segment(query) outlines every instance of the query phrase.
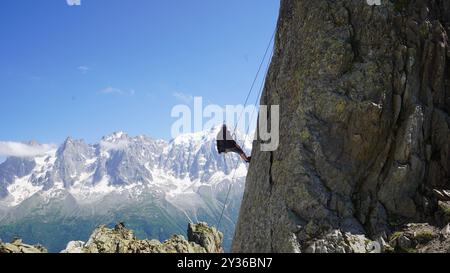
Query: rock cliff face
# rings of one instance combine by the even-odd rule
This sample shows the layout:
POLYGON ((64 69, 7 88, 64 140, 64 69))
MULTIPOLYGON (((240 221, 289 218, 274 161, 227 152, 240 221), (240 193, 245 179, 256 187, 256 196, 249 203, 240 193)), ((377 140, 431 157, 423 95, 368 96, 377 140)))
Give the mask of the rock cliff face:
POLYGON ((260 152, 260 141, 255 141, 243 202, 233 244, 233 252, 370 252, 371 239, 382 243, 404 224, 416 222, 438 223, 436 216, 440 206, 433 189, 444 190, 450 188, 450 50, 448 36, 450 32, 450 2, 446 0, 420 0, 382 1, 382 6, 370 6, 364 0, 282 0, 274 54, 261 101, 262 105, 280 105, 280 146, 275 152, 260 152), (352 247, 348 239, 356 235, 358 247, 352 247))

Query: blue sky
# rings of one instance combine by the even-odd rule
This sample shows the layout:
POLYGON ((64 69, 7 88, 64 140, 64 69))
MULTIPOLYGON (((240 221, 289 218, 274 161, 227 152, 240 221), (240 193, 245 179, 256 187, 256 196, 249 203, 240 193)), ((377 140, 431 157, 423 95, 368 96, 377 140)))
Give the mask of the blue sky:
POLYGON ((221 105, 243 103, 246 95, 276 24, 280 0, 131 0, 82 0, 81 6, 68 6, 65 0, 15 0, 2 2, 0 13, 0 124, 0 141, 21 141, 36 140, 42 143, 60 143, 68 136, 84 139, 92 144, 104 136, 116 131, 124 131, 132 135, 144 134, 157 138, 169 139, 171 125, 175 121, 170 115, 172 107, 177 104, 191 101, 192 96, 203 96, 205 101, 221 105))

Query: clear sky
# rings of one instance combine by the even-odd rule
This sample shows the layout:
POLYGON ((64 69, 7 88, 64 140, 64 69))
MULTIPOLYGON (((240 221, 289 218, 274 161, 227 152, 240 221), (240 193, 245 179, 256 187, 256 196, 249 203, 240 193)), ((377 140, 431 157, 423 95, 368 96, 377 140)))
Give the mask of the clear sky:
POLYGON ((60 143, 68 136, 84 139, 90 143, 96 142, 103 136, 116 131, 124 131, 132 135, 144 134, 157 138, 170 139, 170 127, 174 121, 170 114, 173 105, 186 102, 191 103, 192 96, 203 96, 204 100, 220 105, 231 104, 242 104, 276 25, 280 0, 82 0, 80 6, 69 6, 65 0, 15 0, 1 2, 0 18, 0 141, 21 141, 36 140, 42 143, 60 143))

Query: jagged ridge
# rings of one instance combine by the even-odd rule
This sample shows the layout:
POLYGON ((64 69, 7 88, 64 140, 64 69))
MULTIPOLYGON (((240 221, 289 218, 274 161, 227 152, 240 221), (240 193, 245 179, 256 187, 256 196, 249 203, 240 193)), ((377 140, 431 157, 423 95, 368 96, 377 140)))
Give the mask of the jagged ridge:
MULTIPOLYGON (((92 234, 88 242, 77 241, 69 242, 66 249, 61 253, 222 253, 223 234, 212 227, 209 227, 206 223, 188 224, 188 241, 182 235, 173 235, 169 240, 162 242, 155 240, 138 240, 135 236, 133 231, 125 228, 124 223, 119 223, 112 230, 104 226, 99 226, 92 234)), ((47 250, 41 246, 33 246, 25 244, 20 239, 16 239, 11 243, 0 243, 0 253, 47 253, 47 250)))

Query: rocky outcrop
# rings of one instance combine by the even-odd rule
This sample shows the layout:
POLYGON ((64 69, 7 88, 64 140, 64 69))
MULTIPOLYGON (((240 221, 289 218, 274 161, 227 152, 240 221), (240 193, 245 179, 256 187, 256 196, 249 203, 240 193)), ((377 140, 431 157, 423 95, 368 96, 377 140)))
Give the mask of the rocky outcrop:
POLYGON ((205 223, 194 224, 190 223, 188 227, 188 231, 187 235, 188 237, 188 241, 199 245, 203 247, 207 253, 219 253, 223 252, 222 243, 223 239, 223 235, 220 231, 219 233, 215 228, 211 228, 205 223))
POLYGON ((39 253, 47 253, 47 250, 43 247, 39 245, 34 246, 23 243, 21 239, 16 239, 9 243, 2 243, 0 240, 0 253, 6 254, 9 253, 39 253))
POLYGON ((307 253, 359 253, 374 252, 378 252, 374 242, 368 239, 363 235, 355 235, 347 232, 343 234, 340 230, 335 230, 327 234, 326 234, 319 239, 313 239, 312 242, 308 242, 308 247, 305 248, 304 252, 307 253))
POLYGON ((450 224, 441 229, 423 223, 419 224, 408 224, 403 230, 396 232, 391 236, 390 243, 391 248, 386 251, 410 253, 450 253, 450 224))
MULTIPOLYGON (((261 100, 261 105, 280 105, 280 146, 273 152, 261 152, 261 140, 255 141, 245 192, 233 244, 233 252, 323 252, 371 252, 369 241, 384 242, 404 224, 422 222, 445 224, 437 214, 444 212, 434 191, 450 189, 450 52, 448 36, 450 32, 450 2, 446 0, 381 1, 382 6, 370 6, 364 0, 282 0, 274 53, 261 100), (356 235, 357 247, 350 247, 349 240, 356 235)), ((270 126, 270 115, 267 119, 270 126)))
POLYGON ((76 254, 83 253, 83 249, 85 244, 85 242, 81 241, 72 241, 68 243, 66 249, 60 252, 63 253, 69 253, 76 254))
POLYGON ((105 226, 98 227, 93 233, 87 243, 79 242, 70 242, 67 247, 62 253, 219 253, 223 252, 222 245, 223 235, 213 227, 208 227, 207 223, 200 223, 196 224, 190 224, 188 228, 188 241, 182 235, 174 235, 169 240, 162 242, 155 240, 139 240, 135 237, 134 232, 125 228, 124 224, 118 224, 115 228, 110 229, 105 226))

